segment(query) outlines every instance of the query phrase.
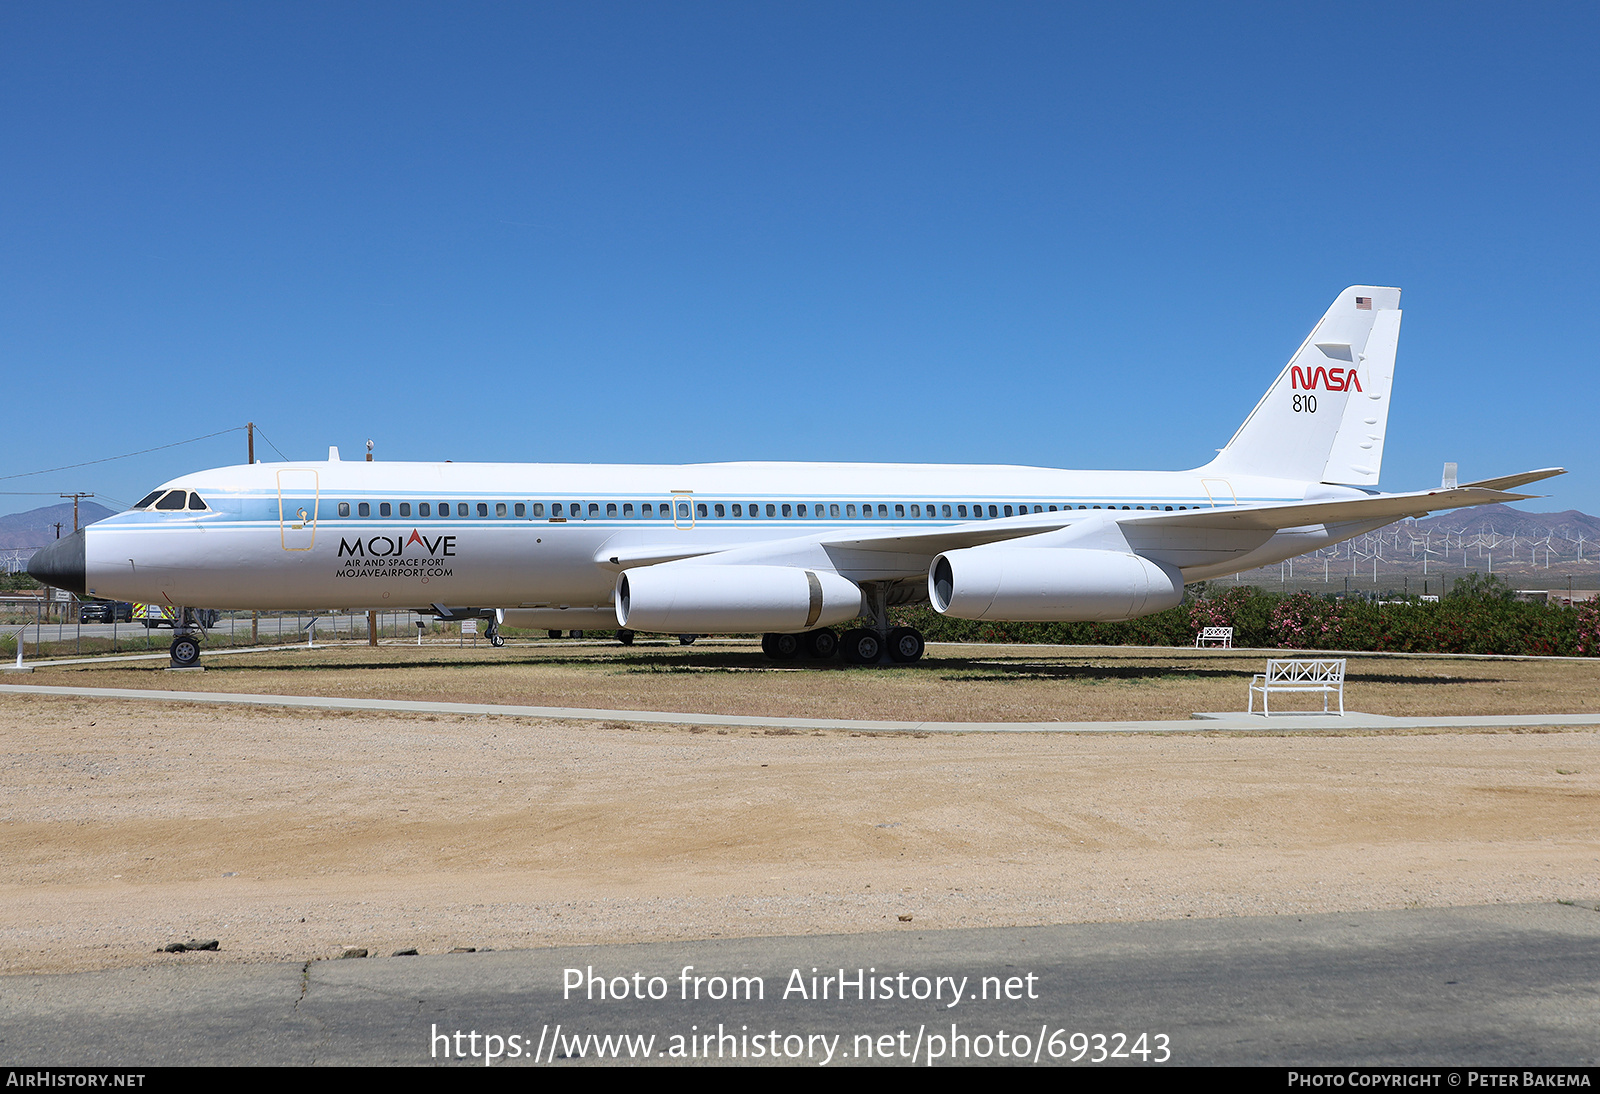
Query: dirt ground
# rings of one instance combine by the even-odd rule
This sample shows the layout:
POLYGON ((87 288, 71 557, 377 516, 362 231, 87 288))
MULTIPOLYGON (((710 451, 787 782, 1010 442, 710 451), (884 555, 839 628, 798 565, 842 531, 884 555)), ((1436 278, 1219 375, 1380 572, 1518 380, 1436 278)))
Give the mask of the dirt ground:
MULTIPOLYGON (((1241 915, 1600 898, 1600 734, 1585 731, 1262 735, 936 735, 726 731, 478 717, 382 716, 0 695, 0 972, 66 971, 171 961, 308 960, 359 945, 374 953, 618 941, 1241 915), (218 938, 219 953, 155 957, 162 944, 192 938, 218 938)), ((644 674, 597 665, 541 669, 590 677, 520 701, 613 706, 618 688, 668 681, 703 710, 738 699, 789 714, 798 694, 816 714, 835 713, 852 687, 873 701, 853 717, 1009 709, 1028 719, 1045 696, 1058 718, 1089 708, 1172 718, 1175 690, 1193 696, 1212 682, 1181 659, 1087 684, 1062 670, 1086 661, 1130 669, 1156 658, 1103 651, 1045 662, 1056 670, 993 676, 993 668, 965 667, 916 674, 707 672, 692 665, 644 674), (974 672, 976 699, 944 677, 974 672)), ((1563 710, 1542 662, 1393 662, 1386 674, 1440 673, 1454 682, 1418 690, 1496 711, 1563 710)), ((379 668, 319 666, 317 686, 344 695, 410 677, 405 693, 454 698, 421 664, 402 676, 379 668)), ((180 678, 213 690, 290 691, 295 671, 241 667, 180 678)), ((175 675, 140 669, 34 673, 26 683, 105 683, 104 676, 143 673, 154 687, 172 687, 175 675)), ((1579 665, 1567 683, 1581 693, 1600 666, 1579 665)), ((1229 678, 1226 708, 1237 709, 1245 685, 1229 678)), ((489 684, 456 685, 478 699, 489 684)))

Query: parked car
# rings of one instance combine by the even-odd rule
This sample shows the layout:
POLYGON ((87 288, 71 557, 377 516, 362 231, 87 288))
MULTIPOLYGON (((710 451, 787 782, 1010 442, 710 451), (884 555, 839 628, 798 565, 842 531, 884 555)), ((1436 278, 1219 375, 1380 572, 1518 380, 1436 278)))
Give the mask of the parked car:
POLYGON ((102 600, 93 600, 80 605, 79 623, 98 623, 131 622, 133 618, 133 605, 128 602, 117 602, 102 600))

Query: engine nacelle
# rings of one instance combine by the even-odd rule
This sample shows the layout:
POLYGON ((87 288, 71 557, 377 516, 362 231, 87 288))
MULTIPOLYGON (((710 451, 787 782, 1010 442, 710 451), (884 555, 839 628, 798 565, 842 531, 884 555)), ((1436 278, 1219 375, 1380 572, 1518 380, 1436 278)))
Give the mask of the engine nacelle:
POLYGON ((858 585, 832 572, 780 566, 738 565, 715 566, 672 564, 625 570, 617 578, 615 602, 617 625, 632 630, 675 633, 799 632, 852 620, 862 613, 862 596, 858 585))
POLYGON ((987 547, 954 550, 937 556, 929 569, 929 598, 936 611, 960 618, 1003 621, 1115 621, 1135 618, 1175 606, 1182 601, 1184 583, 1179 570, 1128 552, 1075 548, 1006 548, 987 547))

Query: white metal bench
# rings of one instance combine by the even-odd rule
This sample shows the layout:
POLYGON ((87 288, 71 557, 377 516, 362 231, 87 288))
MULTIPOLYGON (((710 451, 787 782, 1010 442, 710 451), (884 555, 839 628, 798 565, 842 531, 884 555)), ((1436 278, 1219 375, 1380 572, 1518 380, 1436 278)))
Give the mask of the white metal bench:
POLYGON ((1214 646, 1229 649, 1233 648, 1234 627, 1209 626, 1203 628, 1196 637, 1195 648, 1200 648, 1206 646, 1214 646))
POLYGON ((1346 659, 1269 659, 1266 673, 1253 675, 1249 690, 1249 713, 1254 713, 1254 699, 1258 692, 1262 698, 1264 715, 1270 714, 1269 697, 1272 693, 1308 692, 1322 692, 1324 703, 1323 713, 1327 713, 1329 696, 1337 693, 1339 704, 1339 716, 1344 714, 1343 691, 1346 669, 1346 659))

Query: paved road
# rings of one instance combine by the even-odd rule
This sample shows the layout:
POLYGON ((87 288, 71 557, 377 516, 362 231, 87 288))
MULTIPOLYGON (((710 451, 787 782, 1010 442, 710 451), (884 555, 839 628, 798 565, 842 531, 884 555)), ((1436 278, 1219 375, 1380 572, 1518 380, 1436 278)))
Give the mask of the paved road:
MULTIPOLYGON (((45 643, 71 642, 79 638, 99 638, 142 647, 148 635, 152 647, 163 647, 171 641, 172 629, 161 626, 149 632, 139 621, 111 624, 81 624, 70 622, 27 623, 23 630, 27 653, 41 638, 45 643)), ((307 612, 299 615, 261 615, 258 621, 258 633, 262 638, 291 640, 304 635, 304 629, 313 618, 317 618, 317 634, 326 638, 345 637, 365 638, 367 625, 365 614, 318 614, 307 612)), ((225 647, 231 633, 248 640, 251 624, 248 614, 235 617, 224 616, 211 631, 208 642, 225 647)), ((396 634, 414 634, 415 614, 386 612, 381 617, 384 637, 396 634)), ((0 625, 7 649, 15 649, 11 644, 18 624, 0 625)))
MULTIPOLYGON (((546 1062, 558 1023, 562 1037, 554 1063, 595 1062, 594 1034, 655 1036, 642 1062, 671 1063, 674 1048, 718 1055, 803 1064, 840 1063, 927 1063, 931 1050, 997 1063, 1000 1049, 1043 1063, 1070 1063, 1076 1032, 1088 1058, 1100 1054, 1095 1034, 1161 1055, 1178 1064, 1595 1065, 1600 1052, 1600 912, 1586 906, 1537 905, 1348 914, 930 932, 913 928, 868 935, 710 941, 238 966, 205 965, 206 955, 163 956, 148 968, 89 974, 0 977, 0 1053, 12 1064, 134 1067, 167 1064, 424 1064, 456 1061, 457 1050, 481 1066, 489 1034, 514 1063, 546 1062), (760 978, 761 998, 712 1000, 735 976, 760 978), (590 998, 587 986, 563 995, 567 978, 592 974, 608 980, 607 998, 590 998), (880 997, 857 999, 859 969, 880 997), (841 969, 848 984, 842 1002, 836 985, 841 969), (962 989, 951 1007, 951 981, 962 989)), ((1146 1063, 1138 1053, 1113 1063, 1146 1063)))

